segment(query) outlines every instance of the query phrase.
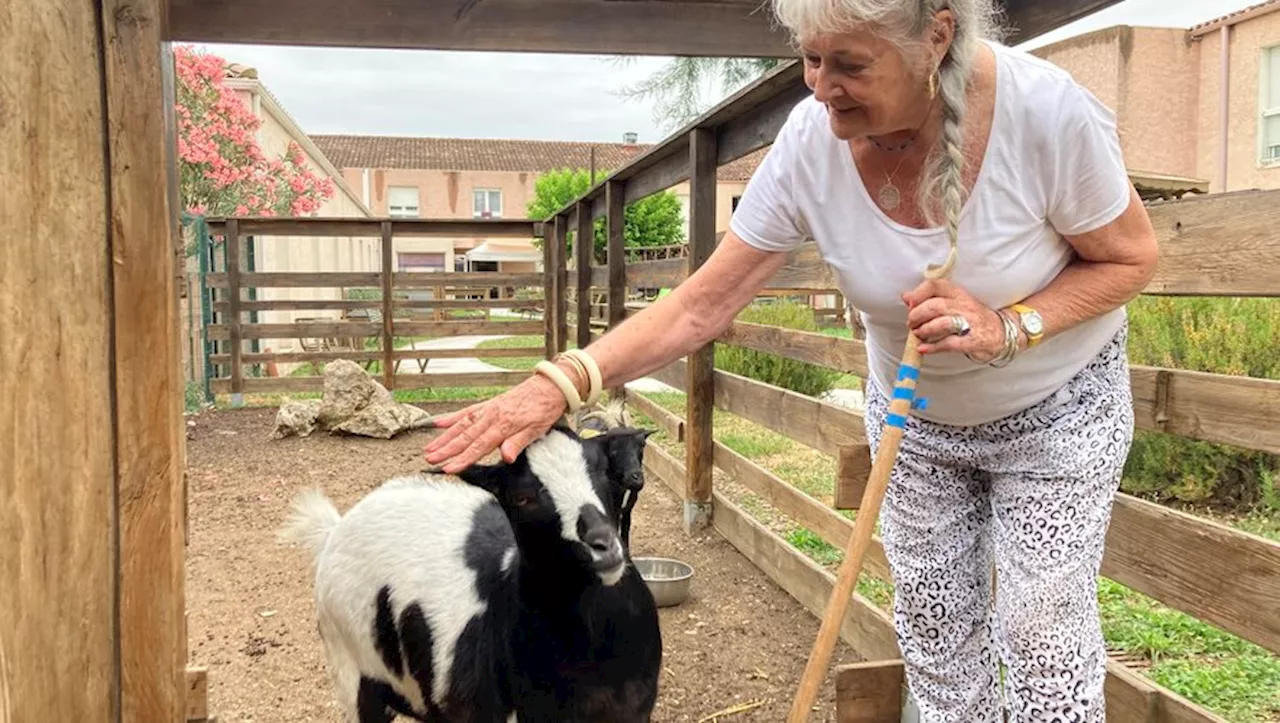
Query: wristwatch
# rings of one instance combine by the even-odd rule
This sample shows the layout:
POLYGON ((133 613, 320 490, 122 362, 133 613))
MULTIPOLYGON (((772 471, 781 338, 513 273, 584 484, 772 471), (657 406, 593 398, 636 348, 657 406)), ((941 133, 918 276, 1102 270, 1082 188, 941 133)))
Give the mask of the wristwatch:
POLYGON ((1020 326, 1027 335, 1028 339, 1028 348, 1034 347, 1042 339, 1044 330, 1042 317, 1034 308, 1021 304, 1015 304, 1010 307, 1018 316, 1020 326))

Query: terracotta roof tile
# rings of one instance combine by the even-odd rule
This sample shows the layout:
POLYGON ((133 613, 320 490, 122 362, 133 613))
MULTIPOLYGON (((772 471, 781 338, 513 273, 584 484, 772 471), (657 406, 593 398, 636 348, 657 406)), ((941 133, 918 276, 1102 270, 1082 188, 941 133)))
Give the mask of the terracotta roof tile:
MULTIPOLYGON (((335 135, 311 135, 311 139, 337 168, 369 168, 468 171, 489 171, 541 173, 570 166, 589 168, 591 149, 595 149, 596 169, 613 171, 649 148, 652 144, 638 144, 629 147, 619 143, 608 143, 413 137, 335 135)), ((763 149, 723 166, 718 174, 719 180, 744 181, 750 178, 764 153, 763 149)))
POLYGON ((1247 15, 1253 17, 1273 11, 1280 10, 1280 0, 1267 0, 1267 1, 1252 5, 1214 19, 1192 26, 1188 31, 1195 36, 1210 28, 1215 29, 1225 23, 1229 23, 1241 16, 1247 15))

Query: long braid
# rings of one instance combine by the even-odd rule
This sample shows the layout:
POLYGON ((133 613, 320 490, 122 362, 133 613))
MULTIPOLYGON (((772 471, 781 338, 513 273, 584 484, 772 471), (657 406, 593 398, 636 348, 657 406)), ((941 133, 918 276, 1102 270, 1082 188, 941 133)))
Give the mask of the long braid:
MULTIPOLYGON (((935 208, 939 205, 948 232, 949 248, 946 262, 940 266, 931 264, 925 274, 932 278, 941 278, 949 274, 957 255, 959 217, 965 201, 964 176, 963 123, 966 106, 967 81, 972 63, 973 52, 949 52, 938 69, 938 90, 941 102, 942 127, 940 149, 932 154, 925 173, 926 182, 922 187, 920 203, 931 223, 938 223, 935 208)), ((969 39, 960 37, 958 28, 953 48, 964 48, 969 39)))

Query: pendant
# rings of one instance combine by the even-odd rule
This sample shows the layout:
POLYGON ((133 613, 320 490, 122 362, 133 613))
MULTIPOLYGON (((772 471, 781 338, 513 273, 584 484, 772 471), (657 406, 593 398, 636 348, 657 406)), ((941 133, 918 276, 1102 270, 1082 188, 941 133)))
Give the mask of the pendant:
POLYGON ((894 183, 890 182, 881 187, 878 197, 880 203, 885 210, 892 211, 896 209, 900 202, 900 194, 894 183))

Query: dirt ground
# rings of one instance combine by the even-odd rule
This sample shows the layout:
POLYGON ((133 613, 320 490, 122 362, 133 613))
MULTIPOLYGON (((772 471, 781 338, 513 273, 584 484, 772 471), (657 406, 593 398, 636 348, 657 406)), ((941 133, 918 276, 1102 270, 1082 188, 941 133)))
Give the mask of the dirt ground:
MULTIPOLYGON (((209 710, 220 721, 341 721, 333 700, 314 618, 309 562, 302 551, 278 545, 274 537, 295 491, 318 484, 343 511, 389 476, 419 470, 428 432, 411 433, 389 441, 314 434, 306 439, 269 440, 275 410, 250 409, 204 413, 188 428, 189 532, 187 592, 190 663, 209 668, 209 710)), ((696 567, 690 601, 661 611, 665 662, 655 723, 712 721, 784 721, 819 622, 714 532, 691 539, 682 532, 676 497, 659 482, 651 479, 637 503, 632 536, 633 555, 673 556, 696 567), (768 701, 748 711, 711 719, 714 712, 757 701, 768 701)), ((833 721, 833 683, 826 680, 820 706, 809 719, 815 723, 833 721)), ((843 645, 836 652, 836 661, 855 660, 843 645)))

